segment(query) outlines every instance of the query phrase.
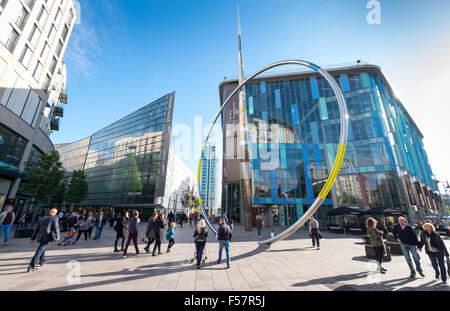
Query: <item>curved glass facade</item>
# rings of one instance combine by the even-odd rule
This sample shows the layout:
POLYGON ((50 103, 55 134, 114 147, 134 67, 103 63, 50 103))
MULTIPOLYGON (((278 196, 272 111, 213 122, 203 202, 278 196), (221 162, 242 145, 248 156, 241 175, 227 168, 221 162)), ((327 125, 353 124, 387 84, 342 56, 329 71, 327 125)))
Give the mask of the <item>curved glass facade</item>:
POLYGON ((89 196, 81 205, 88 206, 118 206, 149 205, 160 204, 159 200, 164 196, 166 173, 170 140, 174 99, 175 94, 171 93, 157 100, 99 131, 90 137, 71 144, 56 145, 56 149, 60 152, 62 161, 67 171, 84 170, 89 187, 89 196))
MULTIPOLYGON (((315 199, 322 188, 332 165, 338 148, 340 125, 339 107, 331 88, 325 80, 312 72, 262 77, 245 86, 253 172, 253 204, 256 212, 270 208, 265 213, 270 223, 285 226, 297 220, 315 199)), ((437 189, 432 180, 432 174, 422 142, 422 135, 400 102, 393 97, 389 84, 378 67, 370 65, 329 70, 343 91, 347 103, 350 121, 348 146, 342 168, 332 192, 325 201, 319 213, 319 220, 325 226, 327 210, 340 205, 349 205, 363 209, 381 206, 409 211, 414 219, 416 211, 416 202, 410 200, 418 195, 411 186, 411 195, 406 191, 407 187, 402 176, 407 175, 433 193, 437 189)), ((238 172, 238 151, 237 98, 224 109, 222 117, 224 133, 224 157, 223 180, 224 184, 222 208, 237 217, 240 211, 236 205, 230 205, 227 194, 239 186, 238 172)), ((220 87, 222 102, 237 85, 236 81, 226 81, 220 87)))

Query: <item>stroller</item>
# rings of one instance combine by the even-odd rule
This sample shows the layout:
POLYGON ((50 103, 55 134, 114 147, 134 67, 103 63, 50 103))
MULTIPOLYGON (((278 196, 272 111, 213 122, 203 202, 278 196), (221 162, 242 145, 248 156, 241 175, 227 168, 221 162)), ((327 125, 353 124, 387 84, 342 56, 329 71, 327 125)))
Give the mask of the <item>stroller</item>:
POLYGON ((75 245, 75 233, 78 231, 74 228, 71 228, 67 231, 66 236, 60 243, 56 244, 59 246, 75 245))
MULTIPOLYGON (((208 259, 207 254, 206 245, 203 249, 201 264, 205 264, 207 259, 208 259)), ((197 249, 195 246, 194 255, 190 262, 191 264, 195 262, 196 262, 197 258, 197 249)))

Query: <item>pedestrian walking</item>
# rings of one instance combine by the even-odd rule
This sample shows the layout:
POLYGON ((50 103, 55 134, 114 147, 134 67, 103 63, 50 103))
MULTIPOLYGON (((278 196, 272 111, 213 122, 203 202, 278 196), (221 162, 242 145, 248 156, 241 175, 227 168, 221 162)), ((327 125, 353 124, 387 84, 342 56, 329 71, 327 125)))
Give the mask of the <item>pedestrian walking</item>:
POLYGON ((26 221, 25 219, 26 215, 27 214, 23 213, 20 218, 18 222, 17 230, 25 226, 26 221))
POLYGON ((224 247, 225 249, 226 255, 227 269, 230 268, 231 261, 230 258, 229 246, 229 242, 231 239, 232 235, 232 231, 228 224, 225 223, 225 219, 222 217, 219 221, 219 225, 217 237, 219 241, 219 257, 217 263, 220 264, 222 263, 222 252, 224 247))
POLYGON ((115 221, 116 221, 115 216, 114 214, 111 214, 108 219, 110 226, 110 228, 113 228, 115 221))
POLYGON ((56 217, 57 211, 56 209, 51 209, 48 216, 41 219, 31 238, 30 243, 33 244, 35 240, 40 244, 28 267, 26 272, 30 272, 36 270, 36 265, 39 261, 40 266, 43 266, 45 263, 45 252, 47 247, 50 242, 54 241, 58 241, 60 238, 60 234, 58 222, 58 218, 56 217))
POLYGON ((79 228, 78 233, 78 235, 74 243, 74 244, 77 243, 81 236, 81 234, 84 234, 85 240, 86 243, 88 238, 88 233, 90 225, 90 221, 87 215, 86 214, 82 214, 80 221, 75 225, 79 228))
POLYGON ((106 217, 104 216, 104 212, 102 211, 101 210, 96 220, 96 233, 94 239, 95 240, 96 240, 100 239, 102 232, 103 229, 107 221, 106 217))
MULTIPOLYGON (((128 236, 128 229, 124 224, 124 220, 119 212, 116 216, 116 223, 114 227, 114 229, 116 232, 116 238, 114 248, 114 252, 117 252, 124 251, 124 244, 125 240, 128 236), (119 251, 117 248, 117 244, 120 239, 122 239, 121 245, 121 249, 119 251)), ((128 213, 127 211, 124 218, 128 218, 128 213)), ((126 220, 128 223, 128 219, 126 220)))
MULTIPOLYGON (((122 234, 124 238, 125 242, 128 238, 129 234, 129 232, 130 216, 128 211, 127 210, 122 218, 122 234)), ((122 251, 124 251, 124 249, 122 246, 122 251)))
POLYGON ((71 216, 68 217, 66 221, 66 223, 68 231, 73 230, 78 222, 77 213, 73 212, 72 212, 71 216))
POLYGON ((158 255, 161 255, 161 236, 165 227, 165 225, 164 220, 165 216, 163 212, 161 212, 158 217, 155 221, 154 225, 153 230, 155 237, 155 244, 153 249, 152 256, 157 256, 156 253, 156 249, 158 249, 158 255))
POLYGON ((27 224, 32 222, 32 214, 31 212, 27 212, 25 218, 25 228, 26 230, 28 226, 29 225, 27 224))
POLYGON ((445 244, 440 235, 435 232, 436 230, 434 226, 430 223, 426 223, 422 225, 424 230, 422 233, 418 248, 419 251, 422 251, 423 246, 425 245, 425 250, 428 256, 435 271, 435 278, 438 279, 441 275, 442 282, 447 285, 447 273, 444 260, 444 254, 448 262, 450 260, 448 251, 445 244))
POLYGON ((175 228, 176 224, 175 222, 171 222, 169 226, 168 230, 166 234, 166 238, 168 241, 168 245, 167 252, 171 252, 171 249, 175 243, 175 239, 174 241, 175 236, 175 232, 174 228, 175 228))
POLYGON ((4 246, 8 245, 9 238, 9 234, 11 230, 13 224, 15 220, 15 214, 13 211, 13 205, 12 207, 11 205, 7 207, 7 211, 0 214, 0 239, 3 232, 4 234, 4 246))
POLYGON ((309 234, 312 239, 312 247, 315 247, 317 242, 317 250, 321 249, 320 248, 320 241, 321 235, 319 231, 319 224, 317 220, 316 221, 312 215, 309 220, 309 234))
POLYGON ((202 258, 203 251, 206 246, 206 239, 208 234, 206 225, 206 221, 203 219, 201 219, 196 227, 193 237, 195 238, 195 242, 197 259, 197 267, 198 269, 202 268, 200 266, 202 258))
POLYGON ((386 255, 386 250, 385 245, 383 239, 383 232, 377 228, 377 221, 373 218, 368 218, 366 222, 367 232, 369 236, 371 245, 375 248, 376 259, 378 266, 377 270, 382 274, 385 274, 387 270, 384 268, 382 266, 383 257, 386 255))
POLYGON ((223 213, 220 217, 220 219, 224 219, 226 224, 229 225, 229 220, 227 216, 227 212, 223 213))
POLYGON ((88 215, 88 219, 90 223, 90 225, 88 231, 88 238, 91 239, 91 235, 94 227, 95 227, 96 223, 96 218, 95 218, 93 213, 91 210, 88 215))
POLYGON ((168 215, 167 219, 169 223, 169 224, 175 221, 175 216, 171 210, 168 215))
POLYGON ((256 225, 258 232, 258 237, 261 238, 262 238, 262 229, 264 225, 264 221, 263 220, 262 215, 258 215, 256 221, 256 225))
POLYGON ((155 236, 154 229, 155 223, 159 215, 157 211, 153 212, 152 216, 149 220, 147 226, 145 236, 147 240, 147 244, 144 249, 148 254, 150 251, 150 246, 155 240, 155 236))
POLYGON ((136 252, 137 256, 138 255, 142 253, 139 249, 138 246, 138 242, 137 237, 138 239, 138 230, 137 226, 140 222, 139 216, 139 212, 135 210, 132 214, 133 214, 133 216, 129 222, 129 230, 128 237, 125 248, 123 256, 123 258, 127 258, 127 253, 128 247, 132 239, 136 252))
POLYGON ((400 245, 403 254, 408 265, 410 269, 410 278, 416 278, 416 270, 421 277, 425 277, 422 269, 420 263, 420 257, 417 251, 417 247, 419 246, 419 241, 416 233, 413 227, 406 223, 406 219, 403 217, 398 217, 398 224, 394 226, 393 231, 394 237, 400 245), (415 269, 411 259, 411 254, 415 263, 416 267, 415 269))

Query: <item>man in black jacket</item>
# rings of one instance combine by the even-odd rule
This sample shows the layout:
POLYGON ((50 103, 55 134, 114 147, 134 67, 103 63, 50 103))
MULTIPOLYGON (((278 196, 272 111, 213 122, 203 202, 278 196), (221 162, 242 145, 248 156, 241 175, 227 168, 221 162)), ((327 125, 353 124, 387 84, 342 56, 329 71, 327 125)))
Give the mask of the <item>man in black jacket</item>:
POLYGON ((424 275, 420 263, 420 257, 417 251, 417 247, 419 246, 419 241, 416 233, 413 227, 407 224, 406 223, 406 219, 403 217, 398 217, 398 224, 394 227, 393 232, 394 236, 400 244, 403 254, 408 264, 411 271, 410 277, 415 279, 416 273, 410 256, 410 252, 412 254, 417 270, 420 276, 424 277, 424 275))
POLYGON ((225 223, 225 219, 224 218, 220 218, 219 223, 219 227, 217 237, 219 241, 219 257, 217 262, 218 264, 222 263, 222 251, 224 247, 225 249, 227 260, 227 269, 230 268, 230 263, 231 263, 229 251, 229 240, 231 239, 232 235, 232 231, 230 227, 225 223))
POLYGON ((37 227, 32 235, 30 243, 33 244, 36 239, 39 243, 39 246, 28 267, 26 272, 34 271, 35 269, 36 262, 38 259, 40 264, 42 267, 45 263, 45 252, 49 242, 53 241, 53 233, 57 233, 55 239, 56 241, 60 239, 60 233, 58 221, 58 217, 56 217, 57 211, 56 209, 52 209, 47 216, 42 218, 39 222, 37 227))

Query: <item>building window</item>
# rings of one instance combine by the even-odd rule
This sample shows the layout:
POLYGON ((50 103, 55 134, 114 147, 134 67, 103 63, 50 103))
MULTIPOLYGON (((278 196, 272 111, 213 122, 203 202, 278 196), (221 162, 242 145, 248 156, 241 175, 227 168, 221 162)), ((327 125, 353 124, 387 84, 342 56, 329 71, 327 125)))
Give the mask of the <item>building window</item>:
POLYGON ((35 0, 24 0, 24 1, 27 5, 30 10, 32 10, 35 2, 35 0))
POLYGON ((35 48, 37 43, 37 42, 41 33, 39 29, 37 28, 36 24, 34 24, 32 29, 28 38, 28 40, 35 48))
POLYGON ((10 25, 11 30, 9 35, 4 43, 5 45, 11 53, 13 53, 17 43, 19 35, 16 30, 14 30, 10 25))
POLYGON ((35 169, 41 158, 41 157, 45 154, 40 151, 34 146, 33 146, 27 161, 26 164, 25 171, 28 172, 31 170, 35 169))
POLYGON ((24 48, 20 56, 19 60, 27 69, 32 55, 31 49, 25 44, 24 48))
POLYGON ((35 66, 34 70, 33 71, 33 76, 38 82, 40 77, 40 76, 42 72, 43 68, 42 64, 38 61, 35 66))
POLYGON ((55 29, 54 25, 52 25, 49 31, 48 36, 47 36, 50 43, 52 43, 54 40, 56 33, 56 27, 55 29))
POLYGON ((51 77, 47 74, 45 77, 44 81, 43 79, 42 87, 45 91, 49 91, 48 90, 50 86, 51 77))
POLYGON ((26 140, 1 125, 0 126, 0 167, 6 167, 15 169, 19 169, 20 161, 26 148, 26 140))
POLYGON ((49 71, 52 75, 53 74, 56 68, 57 63, 57 59, 54 57, 53 57, 49 67, 49 71))
POLYGON ((27 11, 23 6, 15 22, 19 29, 23 30, 23 29, 25 25, 29 14, 28 13, 27 11))
POLYGON ((7 3, 8 3, 8 0, 0 0, 0 8, 4 9, 5 8, 7 3))
POLYGON ((45 62, 49 53, 50 48, 48 44, 46 42, 42 48, 40 55, 41 60, 44 62, 45 62))
POLYGON ((57 12, 54 20, 57 27, 59 27, 60 23, 62 19, 62 13, 60 9, 59 8, 57 12))
POLYGON ((68 25, 65 25, 63 30, 62 32, 62 36, 64 42, 66 40, 69 29, 67 26, 68 25))
POLYGON ((46 18, 47 18, 48 14, 44 7, 45 6, 42 6, 38 14, 37 20, 38 22, 41 26, 42 27, 44 26, 46 18))
POLYGON ((63 42, 60 40, 58 40, 58 42, 56 50, 56 54, 58 58, 60 57, 62 52, 63 46, 63 42))
POLYGON ((72 25, 71 24, 74 18, 74 13, 72 9, 70 9, 70 11, 67 16, 66 23, 67 21, 68 25, 72 25))

